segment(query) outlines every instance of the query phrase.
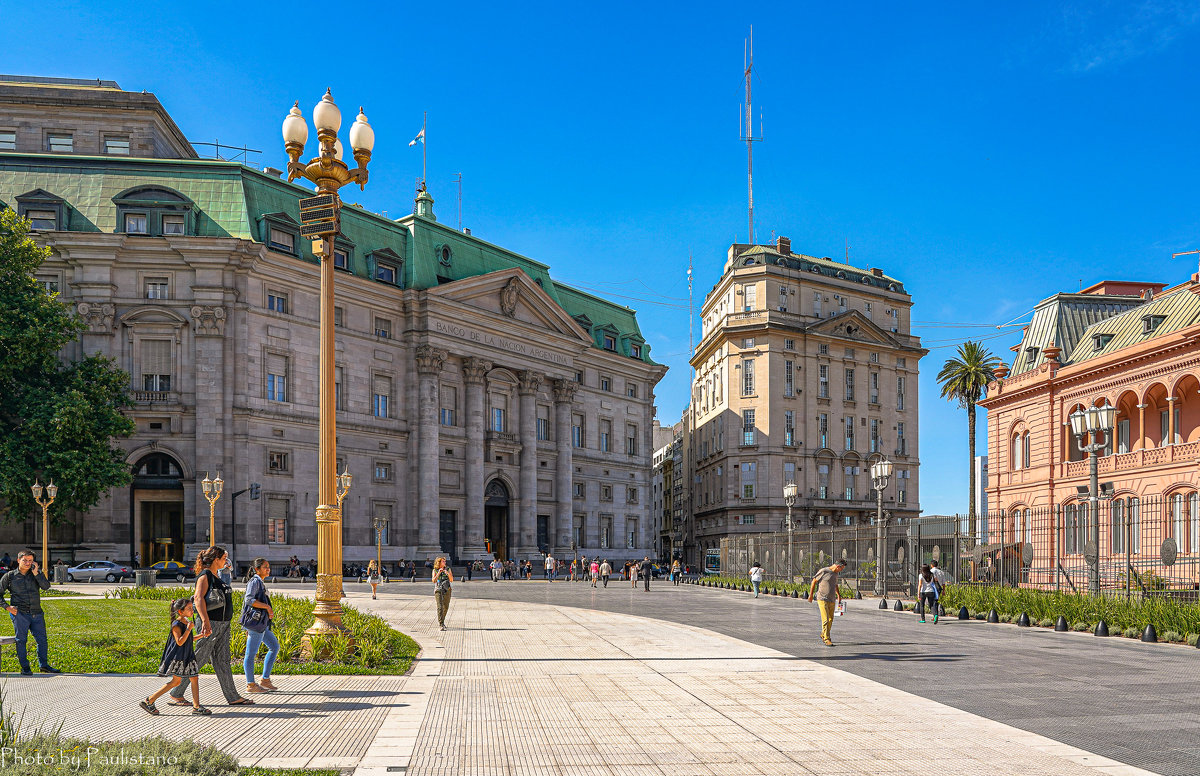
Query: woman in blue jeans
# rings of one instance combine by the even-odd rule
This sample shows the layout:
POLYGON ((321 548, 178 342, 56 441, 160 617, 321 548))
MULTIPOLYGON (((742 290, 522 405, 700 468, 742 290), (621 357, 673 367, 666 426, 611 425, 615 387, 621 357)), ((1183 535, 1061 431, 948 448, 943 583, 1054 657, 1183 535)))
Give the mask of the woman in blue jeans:
POLYGON ((279 644, 271 626, 273 614, 270 598, 266 590, 264 580, 270 573, 270 564, 266 559, 260 557, 253 561, 245 595, 245 606, 266 611, 266 628, 260 632, 247 628, 247 642, 243 667, 247 683, 246 692, 251 693, 260 693, 279 689, 270 680, 270 675, 279 650, 279 644), (261 679, 256 683, 254 675, 255 659, 262 644, 267 646, 267 653, 263 662, 263 671, 261 679))

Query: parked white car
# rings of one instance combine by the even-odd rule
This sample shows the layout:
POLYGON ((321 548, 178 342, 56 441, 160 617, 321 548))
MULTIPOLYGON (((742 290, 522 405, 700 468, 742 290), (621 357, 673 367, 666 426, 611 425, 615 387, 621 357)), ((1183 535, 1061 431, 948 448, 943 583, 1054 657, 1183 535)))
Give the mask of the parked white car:
POLYGON ((68 582, 85 581, 100 581, 115 582, 121 580, 134 578, 134 572, 128 567, 109 561, 86 561, 76 566, 68 568, 66 577, 68 582))

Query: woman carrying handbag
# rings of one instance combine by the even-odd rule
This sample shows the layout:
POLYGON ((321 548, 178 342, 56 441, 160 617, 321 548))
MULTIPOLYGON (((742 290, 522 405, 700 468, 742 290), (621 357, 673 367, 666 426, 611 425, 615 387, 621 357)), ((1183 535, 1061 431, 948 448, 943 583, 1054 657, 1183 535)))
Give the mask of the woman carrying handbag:
POLYGON ((279 689, 270 681, 271 672, 279 650, 279 643, 272 629, 273 610, 264 580, 270 573, 270 563, 262 557, 253 560, 244 600, 240 623, 247 631, 247 640, 243 667, 247 683, 246 688, 247 693, 260 693, 279 689), (256 683, 254 676, 255 662, 259 648, 264 643, 268 648, 263 663, 262 678, 256 683))
POLYGON ((446 557, 438 557, 434 563, 432 574, 438 621, 440 630, 445 631, 445 620, 451 597, 451 587, 453 580, 453 575, 447 564, 446 557))

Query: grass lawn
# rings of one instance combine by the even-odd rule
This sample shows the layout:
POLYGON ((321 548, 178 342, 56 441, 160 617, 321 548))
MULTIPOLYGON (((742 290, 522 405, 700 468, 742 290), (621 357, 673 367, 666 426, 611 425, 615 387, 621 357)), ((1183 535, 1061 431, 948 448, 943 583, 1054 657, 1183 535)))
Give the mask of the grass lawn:
MULTIPOLYGON (((53 598, 42 601, 46 617, 51 664, 69 673, 156 673, 170 628, 169 601, 162 598, 163 588, 158 588, 154 598, 53 598)), ((279 596, 275 599, 276 633, 282 646, 275 667, 275 674, 333 674, 398 675, 407 672, 420 647, 410 638, 388 627, 383 619, 346 607, 343 621, 354 636, 357 650, 335 640, 330 646, 334 659, 323 662, 303 661, 299 655, 301 635, 311 620, 311 602, 279 596)), ((235 622, 233 626, 232 659, 240 670, 245 647, 245 631, 235 622)), ((1 618, 0 635, 13 635, 11 619, 1 618)), ((5 668, 15 668, 15 659, 9 651, 5 668)), ((28 646, 31 660, 36 660, 32 637, 28 646)), ((237 593, 234 611, 240 611, 241 596, 237 593)), ((185 595, 192 591, 179 589, 185 595)))

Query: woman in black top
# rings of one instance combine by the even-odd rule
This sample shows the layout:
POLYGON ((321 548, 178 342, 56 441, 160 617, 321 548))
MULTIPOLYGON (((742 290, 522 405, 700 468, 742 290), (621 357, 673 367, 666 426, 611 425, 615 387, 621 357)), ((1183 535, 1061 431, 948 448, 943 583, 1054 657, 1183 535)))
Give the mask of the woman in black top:
MULTIPOLYGON (((202 639, 196 649, 196 658, 199 665, 211 662, 228 705, 252 705, 253 701, 239 694, 233 677, 231 665, 231 621, 233 614, 232 588, 217 576, 228 560, 225 549, 215 546, 198 553, 195 565, 195 571, 197 575, 194 599, 196 611, 201 619, 201 626, 196 636, 202 639)), ((171 705, 191 705, 182 699, 185 687, 182 683, 171 691, 171 705)))

